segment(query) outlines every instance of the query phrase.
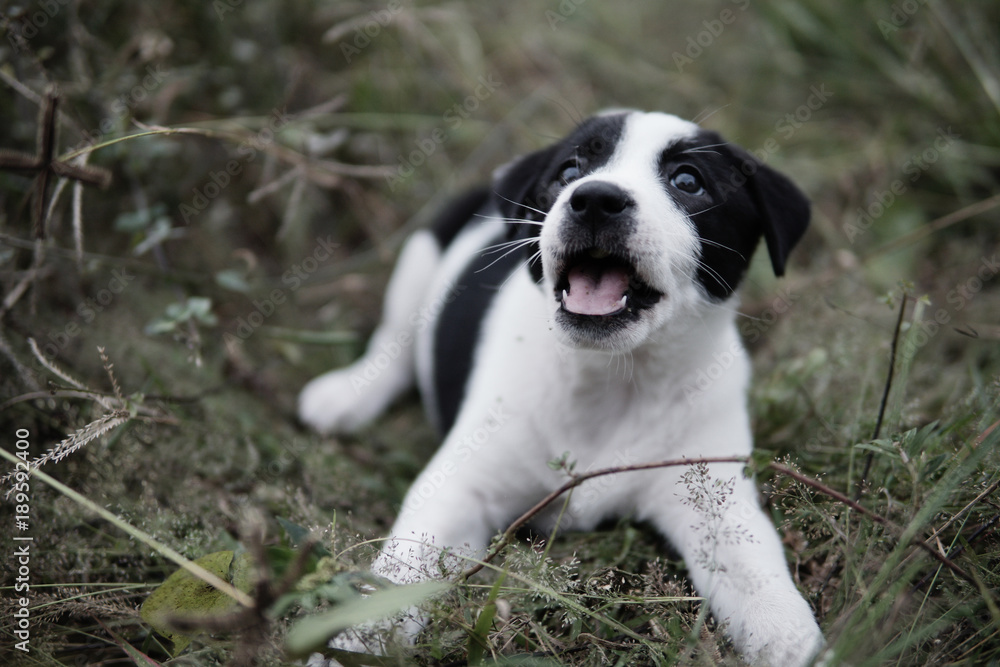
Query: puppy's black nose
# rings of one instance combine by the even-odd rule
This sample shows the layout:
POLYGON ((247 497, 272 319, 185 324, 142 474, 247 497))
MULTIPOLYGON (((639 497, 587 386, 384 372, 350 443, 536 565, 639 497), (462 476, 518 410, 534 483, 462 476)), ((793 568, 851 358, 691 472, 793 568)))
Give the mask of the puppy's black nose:
POLYGON ((595 230, 602 227, 615 224, 628 216, 634 203, 630 196, 618 186, 604 181, 590 181, 579 185, 569 198, 569 206, 574 220, 595 230))

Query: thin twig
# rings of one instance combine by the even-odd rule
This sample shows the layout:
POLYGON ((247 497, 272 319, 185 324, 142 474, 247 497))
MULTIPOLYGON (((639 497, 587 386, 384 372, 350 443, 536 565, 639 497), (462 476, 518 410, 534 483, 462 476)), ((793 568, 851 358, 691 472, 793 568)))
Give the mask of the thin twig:
MULTIPOLYGON (((512 540, 516 532, 545 508, 563 494, 589 480, 597 477, 621 473, 690 465, 721 463, 736 463, 749 464, 750 458, 743 456, 671 460, 605 468, 577 475, 557 489, 551 492, 507 527, 500 539, 480 562, 464 571, 457 578, 463 582, 480 571, 497 556, 512 540)), ((905 531, 893 522, 867 509, 844 494, 783 464, 771 462, 766 467, 776 472, 790 477, 827 495, 899 535, 905 531)), ((915 537, 913 542, 961 578, 975 586, 975 579, 956 564, 925 541, 915 537)))
POLYGON ((512 539, 517 531, 546 507, 564 493, 591 479, 606 475, 671 467, 719 463, 749 463, 749 458, 745 456, 733 456, 731 457, 713 457, 672 460, 606 468, 580 474, 546 496, 523 514, 508 527, 499 541, 483 559, 483 560, 459 575, 459 580, 466 580, 477 573, 497 556, 512 539))
MULTIPOLYGON (((967 545, 970 546, 974 544, 991 528, 1000 520, 1000 515, 995 515, 984 524, 980 525, 966 540, 966 544, 961 544, 949 550, 946 555, 948 559, 953 559, 961 555, 965 550, 967 545)), ((939 570, 935 570, 926 574, 921 580, 914 585, 914 590, 922 590, 927 584, 936 574, 939 570)))
MULTIPOLYGON (((889 365, 885 384, 876 423, 872 437, 873 442, 879 437, 892 385, 895 368, 896 353, 907 302, 909 297, 904 293, 902 298, 891 344, 889 365)), ((870 451, 867 456, 863 472, 859 480, 855 496, 855 501, 863 495, 866 482, 873 460, 874 452, 870 451)))
POLYGON ((943 525, 934 531, 934 532, 928 539, 935 539, 940 536, 943 532, 955 522, 967 513, 982 500, 996 491, 1000 484, 1000 480, 997 480, 981 493, 961 510, 953 516, 943 525))
MULTIPOLYGON (((766 466, 775 471, 788 476, 837 500, 874 521, 898 534, 903 534, 903 529, 889 520, 868 510, 844 494, 785 465, 772 462, 766 466)), ((964 580, 976 587, 975 579, 956 564, 925 541, 914 537, 914 543, 922 548, 964 580)))

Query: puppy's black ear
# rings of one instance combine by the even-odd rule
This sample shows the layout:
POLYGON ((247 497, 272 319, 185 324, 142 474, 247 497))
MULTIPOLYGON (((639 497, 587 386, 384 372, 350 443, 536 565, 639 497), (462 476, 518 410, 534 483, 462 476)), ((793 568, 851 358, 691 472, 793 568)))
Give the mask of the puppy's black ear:
MULTIPOLYGON (((519 158, 497 169, 494 173, 493 191, 496 205, 507 224, 507 237, 508 241, 537 239, 541 228, 539 224, 552 206, 548 193, 540 193, 539 182, 548 172, 557 147, 552 146, 519 158)), ((534 282, 541 284, 543 277, 543 269, 537 250, 537 244, 528 242, 523 246, 528 257, 528 267, 534 282)))
POLYGON ((547 212, 553 202, 544 201, 536 194, 538 182, 547 170, 556 149, 555 145, 521 157, 500 167, 494 172, 493 187, 496 203, 503 217, 509 220, 527 219, 539 219, 538 211, 547 212))
POLYGON ((783 276, 786 261, 791 250, 803 235, 808 225, 810 217, 810 204, 807 198, 787 177, 762 163, 755 157, 740 147, 729 144, 737 163, 736 167, 746 178, 745 186, 760 216, 763 234, 769 253, 775 275, 783 276))
POLYGON ((784 175, 748 156, 752 160, 758 165, 757 169, 749 179, 748 187, 761 216, 763 232, 775 275, 782 276, 789 253, 805 232, 810 219, 810 203, 804 194, 784 175))

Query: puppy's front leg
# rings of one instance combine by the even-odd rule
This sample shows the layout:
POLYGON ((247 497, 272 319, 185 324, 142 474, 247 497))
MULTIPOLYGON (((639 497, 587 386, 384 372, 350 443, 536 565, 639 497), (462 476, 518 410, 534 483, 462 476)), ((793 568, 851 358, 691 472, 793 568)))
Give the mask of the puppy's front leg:
POLYGON ((811 609, 792 581, 778 533, 757 502, 757 491, 752 480, 745 479, 737 465, 712 466, 708 477, 687 475, 674 471, 665 475, 657 485, 662 490, 673 488, 674 499, 659 493, 660 508, 653 511, 655 523, 682 554, 696 590, 708 600, 712 612, 744 657, 754 664, 778 667, 795 667, 809 664, 823 646, 823 638, 811 609))
MULTIPOLYGON (((502 410, 484 410, 482 418, 461 417, 440 449, 410 487, 389 537, 372 567, 374 573, 397 583, 406 584, 454 575, 472 564, 467 558, 482 558, 492 536, 505 527, 543 492, 539 475, 528 472, 532 465, 525 463, 525 470, 518 470, 520 462, 512 464, 508 457, 513 442, 524 436, 516 426, 508 423, 502 410)), ((411 643, 426 623, 426 618, 412 608, 396 619, 366 628, 349 631, 333 643, 335 647, 379 653, 383 651, 384 637, 391 626, 395 626, 394 639, 411 643)), ((542 462, 535 469, 548 471, 542 462)))

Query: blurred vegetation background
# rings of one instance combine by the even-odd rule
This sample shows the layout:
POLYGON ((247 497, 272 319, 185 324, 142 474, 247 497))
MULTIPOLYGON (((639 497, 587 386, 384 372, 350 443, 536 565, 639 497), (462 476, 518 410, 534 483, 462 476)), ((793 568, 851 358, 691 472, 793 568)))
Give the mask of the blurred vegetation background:
MULTIPOLYGON (((758 260, 746 282, 740 328, 754 353, 757 377, 750 396, 760 457, 785 459, 851 496, 867 463, 871 466, 861 504, 908 531, 902 535, 780 474, 761 473, 765 499, 786 538, 790 561, 830 640, 833 664, 1000 664, 995 431, 1000 372, 1000 225, 1000 4, 984 1, 694 1, 320 2, 46 0, 4 4, 0 19, 0 439, 13 454, 15 435, 26 429, 33 460, 54 448, 44 471, 191 560, 213 553, 252 554, 268 577, 290 576, 296 586, 266 620, 201 627, 183 653, 136 609, 176 567, 168 557, 35 478, 31 481, 31 653, 16 650, 15 562, 4 557, 0 658, 29 664, 110 664, 147 659, 176 664, 283 662, 283 634, 294 619, 350 598, 349 585, 391 523, 408 484, 438 444, 414 396, 356 439, 319 438, 294 421, 294 397, 308 378, 356 358, 378 317, 382 290, 399 243, 448 199, 511 158, 563 135, 584 117, 607 106, 662 110, 701 122, 790 175, 813 200, 813 224, 781 282, 758 260), (53 175, 43 189, 33 166, 56 95, 52 154, 107 188, 53 175), (945 570, 913 546, 915 536, 947 554, 969 577, 945 570), (293 564, 306 530, 322 541, 311 561, 293 564), (879 411, 891 358, 895 370, 882 419, 879 411)), ((487 595, 474 581, 435 604, 435 625, 404 663, 467 664, 521 653, 521 664, 739 664, 684 583, 683 569, 644 527, 624 523, 593 534, 561 536, 543 552, 538 541, 509 548, 505 566, 525 579, 500 589, 510 614, 485 630, 473 627, 487 595), (597 610, 642 636, 637 642, 596 617, 597 610)), ((15 533, 13 503, 7 496, 2 534, 15 533)))

